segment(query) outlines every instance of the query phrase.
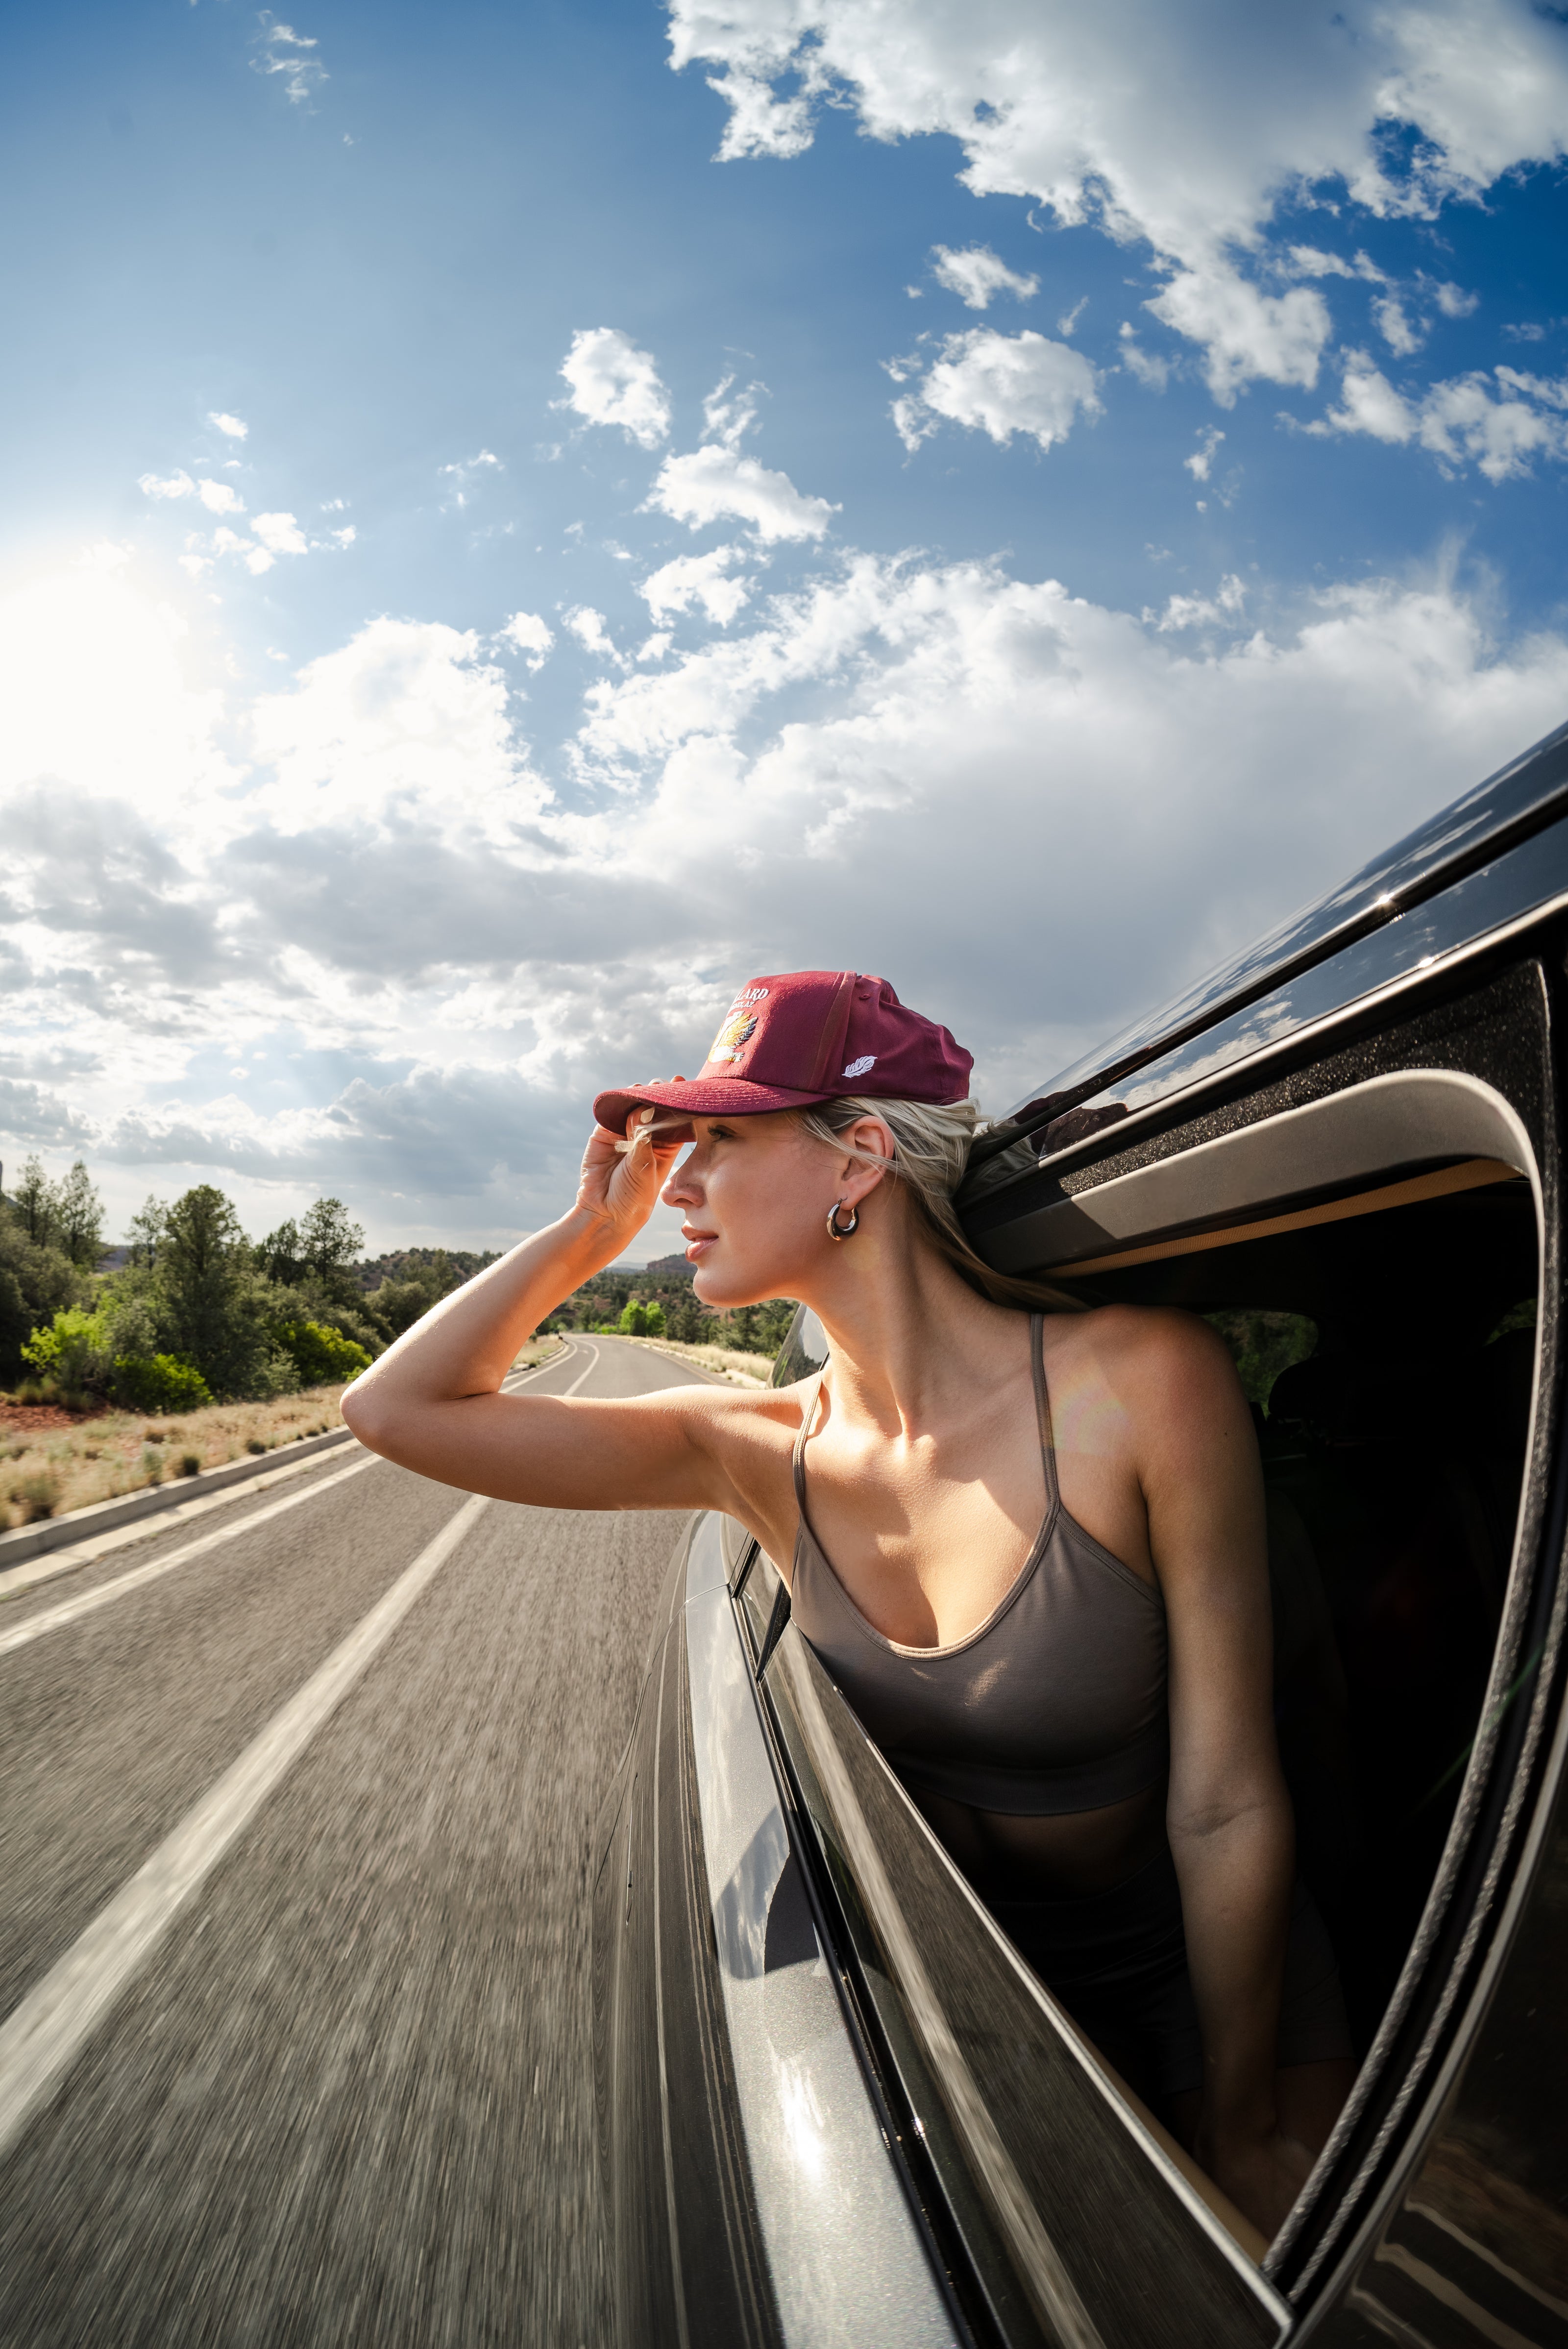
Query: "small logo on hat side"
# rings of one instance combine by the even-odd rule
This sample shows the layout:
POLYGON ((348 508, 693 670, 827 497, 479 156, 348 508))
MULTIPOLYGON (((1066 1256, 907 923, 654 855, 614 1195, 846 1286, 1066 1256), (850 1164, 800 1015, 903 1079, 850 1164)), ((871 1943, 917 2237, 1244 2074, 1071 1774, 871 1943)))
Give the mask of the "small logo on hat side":
POLYGON ((848 1063, 842 1071, 845 1079, 855 1079, 867 1073, 875 1066, 877 1056, 873 1054, 859 1057, 848 1063))

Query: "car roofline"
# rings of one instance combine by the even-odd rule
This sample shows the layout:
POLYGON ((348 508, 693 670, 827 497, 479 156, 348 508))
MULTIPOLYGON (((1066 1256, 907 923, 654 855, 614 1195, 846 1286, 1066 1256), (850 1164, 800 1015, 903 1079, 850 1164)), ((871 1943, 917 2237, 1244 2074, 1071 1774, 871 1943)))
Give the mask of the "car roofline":
POLYGON ((1394 844, 1355 875, 1170 1003, 1156 1020, 1123 1031, 1127 1048, 1118 1051, 1116 1041, 1064 1071, 1053 1091, 1029 1100, 978 1138, 969 1155, 971 1171, 1129 1076, 1421 905, 1568 815, 1568 728, 1567 722, 1394 844), (1339 920, 1325 919, 1341 904, 1347 909, 1339 920), (1487 809, 1507 794, 1508 808, 1487 809))

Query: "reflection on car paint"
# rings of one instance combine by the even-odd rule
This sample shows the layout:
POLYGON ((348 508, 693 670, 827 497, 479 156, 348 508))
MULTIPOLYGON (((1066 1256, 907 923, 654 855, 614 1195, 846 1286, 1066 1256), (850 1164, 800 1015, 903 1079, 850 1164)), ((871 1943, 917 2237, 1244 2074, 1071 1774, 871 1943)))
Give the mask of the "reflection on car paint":
MULTIPOLYGON (((799 1879, 728 1588, 709 1587, 689 1599, 685 1618, 693 1744, 704 1850, 737 2095, 780 2321, 787 2342, 830 2349, 884 2341, 943 2349, 956 2337, 879 2127, 799 1879)), ((708 1519, 693 1545, 694 1582, 706 1579, 696 1555, 707 1541, 719 1552, 718 1520, 708 1519)))

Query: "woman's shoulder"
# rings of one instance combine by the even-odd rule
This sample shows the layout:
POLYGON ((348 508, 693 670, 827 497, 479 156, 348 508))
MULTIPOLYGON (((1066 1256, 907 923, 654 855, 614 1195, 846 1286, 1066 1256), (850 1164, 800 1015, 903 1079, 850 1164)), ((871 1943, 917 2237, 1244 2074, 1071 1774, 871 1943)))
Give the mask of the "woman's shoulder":
POLYGON ((1220 1333, 1199 1316, 1179 1308, 1114 1303, 1094 1308, 1070 1318, 1062 1331, 1067 1342, 1086 1351, 1114 1385, 1194 1381, 1205 1388, 1217 1380, 1222 1386, 1235 1382, 1231 1351, 1220 1333))

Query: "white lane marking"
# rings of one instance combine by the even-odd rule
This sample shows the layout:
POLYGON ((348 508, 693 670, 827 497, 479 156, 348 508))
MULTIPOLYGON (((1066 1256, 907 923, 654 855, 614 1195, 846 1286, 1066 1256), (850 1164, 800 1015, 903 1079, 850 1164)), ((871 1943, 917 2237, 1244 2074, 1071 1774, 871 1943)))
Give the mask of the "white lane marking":
MULTIPOLYGON (((379 1455, 369 1454, 299 1493, 287 1495, 233 1525, 229 1524, 108 1581, 0 1631, 0 1657, 91 1613, 218 1547, 312 1499, 379 1463, 379 1455)), ((559 1356, 516 1378, 517 1386, 557 1365, 559 1356)), ((588 1374, 586 1371, 567 1392, 573 1392, 588 1374)))
POLYGON ((171 1923, 384 1644, 489 1503, 476 1495, 469 1498, 309 1680, 274 1718, 0 2026, 0 2155, 11 2145, 171 1923))
POLYGON ((0 1656, 88 1614, 192 1560, 312 1499, 378 1464, 376 1455, 366 1455, 302 1492, 291 1494, 250 1515, 241 1524, 223 1526, 167 1554, 0 1631, 0 1656))

